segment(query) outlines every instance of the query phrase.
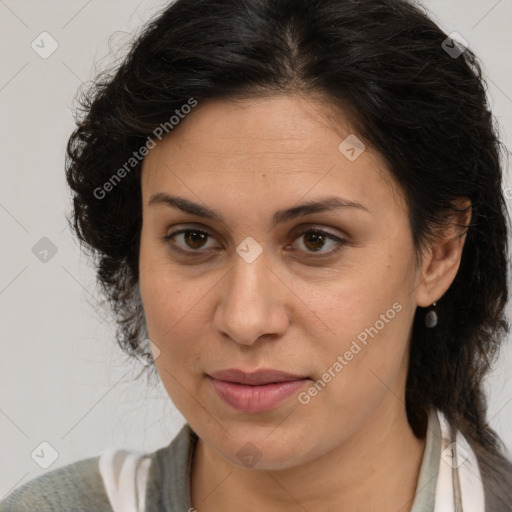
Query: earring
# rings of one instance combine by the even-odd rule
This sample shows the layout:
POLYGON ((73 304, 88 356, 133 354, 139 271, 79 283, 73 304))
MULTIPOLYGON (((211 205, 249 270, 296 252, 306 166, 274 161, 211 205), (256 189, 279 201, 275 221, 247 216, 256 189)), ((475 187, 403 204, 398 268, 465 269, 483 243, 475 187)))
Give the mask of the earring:
POLYGON ((424 319, 426 327, 430 328, 434 328, 437 324, 438 323, 438 319, 437 312, 435 308, 436 306, 436 302, 433 302, 433 303, 429 308, 425 315, 425 319, 424 319))

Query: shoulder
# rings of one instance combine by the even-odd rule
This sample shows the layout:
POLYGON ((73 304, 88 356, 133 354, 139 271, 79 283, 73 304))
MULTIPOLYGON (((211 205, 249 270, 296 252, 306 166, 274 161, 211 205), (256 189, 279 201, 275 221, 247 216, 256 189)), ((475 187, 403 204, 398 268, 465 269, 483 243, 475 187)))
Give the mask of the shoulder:
POLYGON ((473 443, 472 447, 478 459, 480 471, 480 475, 484 484, 486 500, 486 512, 512 512, 512 460, 508 459, 502 452, 493 447, 492 450, 484 448, 479 444, 473 443))
POLYGON ((191 507, 187 505, 189 498, 189 477, 193 453, 198 437, 186 423, 169 445, 149 454, 142 454, 128 450, 111 450, 99 456, 82 460, 47 473, 30 481, 9 494, 0 504, 0 512, 113 512, 113 506, 122 510, 125 503, 137 503, 129 510, 136 510, 142 498, 145 502, 146 510, 156 511, 166 509, 186 510, 191 507))
POLYGON ((175 510, 181 510, 186 511, 191 509, 190 500, 190 476, 193 456, 198 438, 197 434, 192 430, 187 422, 168 446, 160 449, 153 454, 149 475, 145 506, 146 511, 175 510))
POLYGON ((49 472, 28 482, 8 495, 6 499, 0 502, 0 512, 62 512, 66 511, 81 512, 88 512, 92 510, 99 512, 112 512, 99 469, 99 457, 84 459, 49 472))

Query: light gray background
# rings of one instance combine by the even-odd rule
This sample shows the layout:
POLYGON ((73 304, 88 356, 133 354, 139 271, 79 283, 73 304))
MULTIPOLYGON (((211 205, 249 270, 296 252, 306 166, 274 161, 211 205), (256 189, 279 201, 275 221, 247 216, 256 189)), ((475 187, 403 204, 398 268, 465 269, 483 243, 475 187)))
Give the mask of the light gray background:
MULTIPOLYGON (((167 3, 163 1, 115 0, 0 0, 0 106, 1 110, 0 155, 1 174, 0 201, 1 244, 0 305, 2 315, 0 373, 0 497, 45 471, 30 456, 42 463, 51 461, 53 450, 39 444, 47 441, 58 454, 49 470, 118 446, 149 452, 169 443, 185 421, 169 400, 161 385, 149 387, 144 380, 133 381, 142 366, 124 357, 113 338, 114 327, 107 317, 100 318, 93 307, 97 298, 93 268, 72 237, 63 215, 71 210, 64 178, 64 153, 67 140, 74 126, 71 110, 78 87, 111 61, 109 46, 119 54, 142 24, 167 3), (46 30, 60 46, 49 58, 43 60, 31 47, 31 42, 46 30), (43 263, 32 252, 33 246, 45 236, 56 246, 56 254, 43 263)), ((424 2, 445 31, 460 33, 482 60, 489 85, 489 97, 505 143, 509 146, 512 123, 512 29, 512 0, 428 0, 424 2)), ((512 456, 512 350, 509 342, 488 382, 491 425, 499 432, 512 456)))

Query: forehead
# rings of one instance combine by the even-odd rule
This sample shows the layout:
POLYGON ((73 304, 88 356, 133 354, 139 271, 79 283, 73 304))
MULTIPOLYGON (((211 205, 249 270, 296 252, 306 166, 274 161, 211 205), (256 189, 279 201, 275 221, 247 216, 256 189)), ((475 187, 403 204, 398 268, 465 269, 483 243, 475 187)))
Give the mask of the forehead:
POLYGON ((310 193, 338 192, 349 199, 360 200, 366 197, 373 201, 390 201, 390 196, 403 207, 402 197, 392 179, 383 159, 377 154, 367 149, 354 160, 349 160, 340 149, 340 145, 347 137, 355 135, 348 119, 339 109, 322 101, 296 96, 277 96, 273 97, 242 100, 218 100, 201 103, 168 135, 151 150, 143 162, 142 183, 143 196, 146 203, 151 194, 166 191, 180 191, 202 197, 222 196, 244 198, 248 201, 254 200, 288 198, 287 202, 300 199, 310 193))

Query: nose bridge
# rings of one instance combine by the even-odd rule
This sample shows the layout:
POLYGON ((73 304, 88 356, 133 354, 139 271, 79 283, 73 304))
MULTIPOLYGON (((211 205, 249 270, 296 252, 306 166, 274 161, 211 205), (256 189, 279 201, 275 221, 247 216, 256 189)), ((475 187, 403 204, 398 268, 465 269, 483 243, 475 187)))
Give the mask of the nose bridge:
POLYGON ((228 293, 234 300, 240 302, 240 295, 251 299, 253 306, 261 306, 260 299, 265 295, 270 271, 268 267, 268 258, 262 254, 250 262, 239 255, 235 260, 234 267, 231 273, 229 287, 233 293, 228 293))
POLYGON ((269 259, 262 250, 255 256, 256 248, 251 241, 245 241, 237 249, 237 254, 232 270, 227 277, 221 299, 217 307, 215 314, 214 324, 218 331, 243 344, 251 344, 264 334, 279 334, 286 328, 287 316, 281 301, 281 291, 276 281, 276 277, 269 267, 269 259))

